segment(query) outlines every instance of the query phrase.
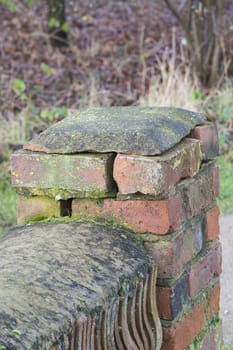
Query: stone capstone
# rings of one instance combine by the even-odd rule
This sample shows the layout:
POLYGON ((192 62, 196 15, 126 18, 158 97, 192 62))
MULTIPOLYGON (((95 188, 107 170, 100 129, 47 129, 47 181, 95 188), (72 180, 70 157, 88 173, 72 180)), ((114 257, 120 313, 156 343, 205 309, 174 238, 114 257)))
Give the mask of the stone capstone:
POLYGON ((140 155, 155 155, 160 154, 171 148, 187 135, 196 125, 200 125, 205 122, 205 118, 202 114, 188 111, 183 109, 163 107, 111 107, 109 108, 95 108, 78 111, 71 116, 54 125, 43 132, 35 139, 25 144, 24 149, 49 153, 55 153, 68 154, 84 152, 98 152, 102 153, 113 152, 140 155))
POLYGON ((124 296, 133 294, 137 281, 144 278, 149 272, 149 258, 141 244, 126 230, 76 222, 77 223, 43 223, 17 227, 0 239, 0 247, 1 251, 0 260, 1 271, 0 278, 0 349, 18 349, 22 350, 37 349, 50 349, 72 331, 73 326, 77 319, 82 320, 88 317, 98 319, 98 315, 104 310, 108 309, 119 297, 119 293, 124 296))

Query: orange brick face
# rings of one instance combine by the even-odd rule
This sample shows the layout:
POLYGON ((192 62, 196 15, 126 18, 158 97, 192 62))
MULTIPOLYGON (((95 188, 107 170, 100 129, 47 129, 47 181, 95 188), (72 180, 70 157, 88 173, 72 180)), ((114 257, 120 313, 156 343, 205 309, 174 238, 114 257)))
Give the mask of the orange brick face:
POLYGON ((204 256, 200 256, 200 258, 196 261, 191 266, 189 277, 189 292, 192 299, 215 277, 220 275, 221 271, 221 247, 219 242, 216 243, 212 243, 211 248, 204 256))
POLYGON ((59 217, 60 215, 60 209, 59 202, 54 199, 46 197, 40 196, 33 196, 29 197, 23 196, 18 196, 17 201, 17 223, 20 224, 24 224, 36 218, 38 221, 38 218, 42 219, 55 217, 59 217))
POLYGON ((218 281, 217 284, 210 289, 208 293, 206 305, 206 315, 207 315, 209 319, 211 319, 217 314, 218 314, 220 306, 220 284, 218 281))
POLYGON ((161 350, 181 350, 188 346, 205 326, 205 313, 204 304, 203 303, 194 306, 193 309, 180 320, 173 325, 172 327, 168 328, 163 327, 163 344, 161 350))
POLYGON ((218 190, 219 185, 218 176, 218 167, 208 166, 204 166, 203 170, 197 174, 192 181, 186 181, 182 191, 183 195, 183 200, 185 205, 185 209, 188 220, 189 219, 194 216, 195 216, 199 213, 205 208, 212 204, 218 194, 219 188, 218 190))
POLYGON ((112 176, 112 167, 114 155, 109 153, 101 155, 87 154, 62 155, 48 154, 37 152, 21 151, 12 155, 12 182, 18 192, 23 188, 32 195, 43 195, 51 197, 55 197, 53 189, 55 188, 60 199, 93 197, 95 198, 107 196, 115 191, 115 187, 112 176))
POLYGON ((167 234, 170 231, 176 230, 181 224, 183 220, 183 215, 181 197, 179 193, 178 195, 167 200, 156 201, 150 200, 126 200, 124 201, 120 200, 106 199, 102 201, 78 200, 73 200, 72 212, 74 217, 80 215, 106 219, 111 219, 120 224, 124 224, 136 232, 140 233, 149 232, 161 235, 167 234))
POLYGON ((215 206, 208 211, 207 210, 206 217, 206 240, 209 241, 215 240, 219 235, 219 210, 218 206, 215 206))
POLYGON ((172 187, 183 178, 195 176, 194 175, 198 172, 202 157, 199 140, 186 139, 164 155, 155 157, 146 157, 133 155, 119 154, 117 156, 114 163, 114 178, 118 186, 119 192, 123 194, 131 194, 138 193, 154 195, 162 195, 167 194, 172 187))
POLYGON ((174 282, 172 286, 168 287, 161 286, 157 287, 157 303, 159 314, 161 319, 166 320, 174 320, 178 316, 180 312, 182 312, 183 308, 188 302, 188 289, 187 276, 188 275, 184 274, 174 282))
POLYGON ((157 295, 156 293, 157 299, 157 304, 160 317, 160 318, 169 320, 172 318, 171 301, 171 299, 170 301, 172 291, 171 288, 167 287, 157 287, 157 295))
POLYGON ((200 140, 205 159, 211 159, 216 158, 219 152, 218 138, 218 134, 216 125, 211 123, 212 124, 208 124, 200 126, 195 127, 192 131, 190 135, 190 137, 196 138, 196 139, 200 140))

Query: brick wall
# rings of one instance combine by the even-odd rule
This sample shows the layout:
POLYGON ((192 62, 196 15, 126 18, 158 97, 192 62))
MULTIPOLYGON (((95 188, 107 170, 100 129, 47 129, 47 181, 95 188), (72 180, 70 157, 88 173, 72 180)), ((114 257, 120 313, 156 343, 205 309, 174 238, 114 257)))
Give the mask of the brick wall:
POLYGON ((162 350, 206 350, 218 350, 222 348, 221 325, 219 318, 219 305, 221 262, 221 247, 219 241, 218 209, 216 199, 219 190, 218 169, 215 158, 218 152, 217 130, 213 124, 207 123, 194 128, 188 136, 183 139, 171 149, 157 156, 145 156, 110 152, 103 154, 68 154, 64 155, 48 154, 42 152, 20 151, 12 157, 12 181, 18 192, 18 223, 22 224, 47 218, 57 218, 66 216, 67 220, 99 221, 122 226, 134 231, 143 242, 151 257, 158 266, 157 301, 163 328, 163 341, 162 350))

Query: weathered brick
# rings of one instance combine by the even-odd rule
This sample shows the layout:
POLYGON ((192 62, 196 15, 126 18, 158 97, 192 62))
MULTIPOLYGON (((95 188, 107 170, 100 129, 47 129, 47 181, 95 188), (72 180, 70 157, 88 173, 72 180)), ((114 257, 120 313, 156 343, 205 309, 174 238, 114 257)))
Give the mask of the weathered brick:
MULTIPOLYGON (((215 328, 210 330, 210 333, 205 335, 204 339, 202 339, 201 344, 196 347, 197 350, 223 350, 222 331, 221 323, 218 323, 216 327, 215 328)), ((188 349, 192 350, 194 348, 192 347, 191 347, 187 349, 190 350, 188 349)))
POLYGON ((201 210, 212 204, 218 194, 219 183, 218 178, 218 167, 214 166, 214 164, 205 164, 202 169, 194 178, 189 180, 185 180, 182 184, 182 190, 184 205, 187 217, 189 219, 194 216, 201 212, 201 210))
POLYGON ((54 199, 43 196, 33 196, 27 197, 18 195, 17 202, 17 224, 24 224, 30 221, 37 220, 54 217, 60 217, 60 207, 59 202, 54 199))
POLYGON ((203 244, 203 226, 201 220, 195 220, 190 225, 185 227, 181 230, 170 236, 168 240, 160 240, 156 242, 147 241, 148 238, 144 237, 145 241, 144 244, 146 248, 149 252, 156 263, 158 267, 158 278, 170 278, 174 277, 183 270, 186 264, 201 251, 203 244))
POLYGON ((198 171, 202 160, 202 155, 199 141, 192 139, 185 139, 171 150, 167 152, 162 156, 150 157, 122 154, 118 154, 114 163, 114 178, 121 194, 130 194, 139 193, 153 195, 155 196, 167 194, 173 186, 183 178, 194 176, 198 171))
POLYGON ((204 288, 208 285, 208 284, 215 276, 219 276, 221 272, 221 247, 219 242, 215 242, 210 244, 204 255, 202 254, 191 266, 189 276, 189 293, 192 299, 204 288))
POLYGON ((207 211, 206 214, 206 240, 209 241, 216 240, 214 239, 218 238, 220 229, 219 228, 219 210, 218 206, 214 206, 214 207, 207 211))
POLYGON ((188 285, 187 276, 188 275, 184 274, 177 280, 175 282, 171 287, 165 287, 157 286, 157 302, 159 314, 161 319, 168 320, 174 320, 182 310, 184 305, 187 303, 188 297, 188 285))
POLYGON ((69 155, 49 154, 26 151, 19 151, 12 156, 12 182, 19 193, 29 193, 33 195, 46 195, 54 198, 65 199, 75 197, 92 197, 96 198, 103 197, 112 192, 114 188, 114 184, 112 176, 113 160, 113 154, 102 154, 98 155, 90 154, 69 155))
POLYGON ((181 350, 186 348, 195 338, 205 326, 205 318, 204 303, 195 304, 191 310, 178 321, 173 324, 170 328, 163 328, 163 342, 161 350, 181 350))
POLYGON ((205 311, 206 317, 210 320, 219 313, 220 303, 220 285, 219 280, 218 282, 206 291, 206 300, 205 311))
POLYGON ((180 226, 183 220, 183 213, 180 193, 177 195, 166 200, 155 201, 151 200, 127 200, 123 201, 121 200, 105 199, 102 201, 78 200, 73 200, 72 209, 72 217, 87 217, 102 218, 108 220, 113 220, 118 223, 126 226, 136 232, 140 233, 149 232, 162 235, 175 230, 180 226))
POLYGON ((217 157, 219 153, 218 134, 217 128, 215 124, 211 123, 208 123, 208 124, 197 126, 191 131, 190 136, 191 137, 200 140, 202 151, 204 153, 204 157, 207 161, 207 159, 212 159, 217 157))
POLYGON ((166 320, 171 320, 172 318, 172 310, 171 299, 172 291, 170 287, 163 287, 157 286, 156 293, 157 301, 157 305, 160 318, 166 320))

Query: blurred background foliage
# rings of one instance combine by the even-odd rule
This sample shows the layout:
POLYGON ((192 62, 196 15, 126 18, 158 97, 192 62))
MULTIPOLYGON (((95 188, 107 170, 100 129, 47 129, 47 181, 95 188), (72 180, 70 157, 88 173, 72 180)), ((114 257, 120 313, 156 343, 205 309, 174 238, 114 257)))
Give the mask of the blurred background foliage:
POLYGON ((62 119, 78 108, 98 106, 137 105, 160 105, 175 106, 204 112, 208 119, 216 122, 219 129, 220 153, 219 161, 220 173, 220 190, 219 203, 222 213, 233 211, 233 79, 233 4, 231 0, 216 1, 202 0, 118 0, 81 0, 77 1, 65 0, 0 0, 0 20, 1 26, 0 49, 0 233, 15 222, 16 197, 10 183, 10 171, 9 158, 12 152, 20 148, 25 141, 33 137, 53 123, 62 119))

